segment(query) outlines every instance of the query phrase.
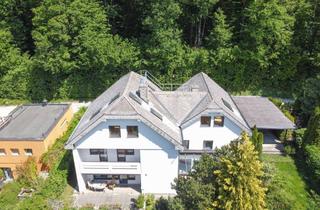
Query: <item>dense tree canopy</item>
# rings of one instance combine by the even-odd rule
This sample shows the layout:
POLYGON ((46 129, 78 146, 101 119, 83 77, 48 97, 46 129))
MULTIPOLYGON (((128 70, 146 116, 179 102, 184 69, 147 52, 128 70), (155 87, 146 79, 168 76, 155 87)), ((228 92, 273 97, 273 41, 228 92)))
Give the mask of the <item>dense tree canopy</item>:
MULTIPOLYGON (((225 1, 215 0, 151 0, 147 1, 139 0, 130 1, 120 0, 24 0, 3 0, 0 4, 1 29, 10 37, 2 40, 18 53, 17 62, 23 62, 18 69, 25 69, 23 75, 24 81, 20 87, 1 95, 4 98, 21 98, 31 100, 62 98, 90 99, 95 97, 122 75, 131 70, 147 69, 164 82, 183 82, 193 74, 203 71, 207 73, 228 90, 237 92, 249 90, 254 92, 279 94, 284 96, 300 95, 302 84, 309 78, 315 78, 320 71, 320 11, 319 2, 315 0, 303 0, 281 1, 275 0, 249 1, 229 0, 225 1)), ((7 69, 7 81, 17 73, 17 63, 1 60, 0 67, 7 69)))

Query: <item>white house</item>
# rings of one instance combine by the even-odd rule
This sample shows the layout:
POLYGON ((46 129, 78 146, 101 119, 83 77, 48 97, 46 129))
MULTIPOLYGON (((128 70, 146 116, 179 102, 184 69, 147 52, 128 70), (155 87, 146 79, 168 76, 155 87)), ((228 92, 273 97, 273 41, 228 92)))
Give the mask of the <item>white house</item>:
POLYGON ((294 126, 273 104, 264 98, 252 97, 244 98, 249 103, 254 99, 258 104, 255 113, 248 113, 241 97, 232 97, 204 73, 199 73, 174 91, 163 91, 158 84, 152 82, 149 77, 130 72, 124 76, 92 102, 65 146, 66 149, 72 150, 74 159, 79 191, 85 192, 89 181, 95 180, 114 181, 121 185, 132 185, 139 186, 141 193, 174 194, 171 184, 178 175, 187 173, 191 168, 194 161, 199 158, 202 153, 211 151, 216 148, 227 144, 238 137, 242 131, 250 133, 254 124, 259 128, 259 122, 255 122, 255 117, 266 118, 262 112, 271 108, 271 112, 276 112, 275 121, 268 119, 262 120, 262 129, 281 129, 290 128, 294 126), (234 100, 238 100, 248 119, 245 119, 234 100), (262 111, 259 107, 265 107, 262 111))

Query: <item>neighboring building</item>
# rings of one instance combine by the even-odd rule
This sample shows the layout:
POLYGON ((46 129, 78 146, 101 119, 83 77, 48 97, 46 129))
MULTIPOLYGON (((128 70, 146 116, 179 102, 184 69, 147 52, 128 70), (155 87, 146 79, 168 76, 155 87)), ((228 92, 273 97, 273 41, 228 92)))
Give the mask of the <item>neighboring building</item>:
MULTIPOLYGON (((174 91, 164 91, 160 89, 160 85, 150 81, 148 77, 131 72, 121 78, 95 100, 91 104, 66 144, 65 148, 72 150, 79 190, 81 192, 85 192, 88 181, 94 180, 115 181, 119 184, 132 184, 140 186, 142 193, 174 194, 176 192, 170 187, 174 179, 180 174, 185 174, 191 169, 194 160, 198 159, 203 152, 212 152, 216 147, 220 147, 239 137, 242 131, 251 133, 251 124, 248 125, 231 96, 204 73, 199 73, 174 91)), ((276 112, 275 121, 280 117, 286 128, 294 128, 293 124, 288 121, 281 112, 276 112)), ((276 107, 266 100, 269 106, 276 107)), ((256 111, 258 116, 261 110, 256 111)))
POLYGON ((21 165, 31 156, 36 158, 38 170, 43 166, 39 163, 39 159, 55 141, 59 137, 65 132, 72 117, 72 111, 69 104, 50 104, 44 103, 42 104, 34 104, 18 106, 6 117, 0 118, 0 167, 4 172, 6 179, 11 179, 16 176, 16 168, 21 165))

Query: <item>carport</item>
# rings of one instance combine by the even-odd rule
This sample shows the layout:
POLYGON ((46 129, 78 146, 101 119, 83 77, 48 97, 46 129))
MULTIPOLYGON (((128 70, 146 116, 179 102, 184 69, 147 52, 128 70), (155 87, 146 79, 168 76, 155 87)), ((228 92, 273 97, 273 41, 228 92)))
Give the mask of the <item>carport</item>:
POLYGON ((290 129, 294 129, 295 127, 294 123, 289 120, 281 111, 278 107, 273 104, 269 99, 265 97, 253 96, 233 96, 233 99, 239 110, 244 119, 250 128, 254 128, 255 125, 258 130, 264 133, 264 140, 263 151, 267 153, 277 153, 282 151, 283 147, 278 139, 274 136, 275 131, 290 129))

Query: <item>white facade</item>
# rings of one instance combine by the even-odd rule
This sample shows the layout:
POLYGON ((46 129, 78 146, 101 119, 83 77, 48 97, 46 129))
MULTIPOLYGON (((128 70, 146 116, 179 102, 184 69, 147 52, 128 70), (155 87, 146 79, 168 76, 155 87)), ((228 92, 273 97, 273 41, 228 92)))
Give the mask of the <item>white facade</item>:
MULTIPOLYGON (((176 192, 170 188, 181 169, 181 159, 179 167, 179 151, 175 145, 141 122, 137 120, 105 120, 80 139, 74 146, 73 153, 78 183, 79 191, 83 193, 86 189, 86 182, 94 179, 94 175, 119 175, 120 179, 115 182, 120 183, 121 176, 130 175, 135 175, 135 180, 127 180, 126 184, 135 184, 140 185, 142 193, 173 194, 176 192), (118 162, 117 150, 126 149, 133 150, 135 154, 126 155, 126 162, 118 162), (135 138, 128 138, 127 133, 127 126, 138 126, 139 136, 135 138), (110 138, 109 131, 109 126, 120 126, 121 137, 115 138, 110 138), (90 149, 103 149, 106 154, 106 161, 101 161, 98 155, 94 155, 90 154, 90 149)), ((232 140, 237 138, 242 130, 225 116, 223 127, 217 127, 213 126, 213 119, 215 114, 205 114, 205 116, 211 116, 211 126, 207 127, 201 126, 200 117, 186 124, 182 131, 183 140, 189 140, 189 149, 203 151, 203 140, 213 140, 213 149, 227 144, 232 140)), ((190 168, 190 162, 193 162, 188 155, 188 171, 190 168)), ((191 157, 199 158, 199 155, 191 157)))
POLYGON ((74 159, 78 183, 79 191, 83 193, 86 189, 86 182, 93 179, 93 175, 99 174, 120 175, 136 175, 136 180, 128 180, 128 184, 141 184, 141 193, 157 193, 172 194, 175 192, 170 188, 173 181, 178 175, 178 162, 179 154, 174 145, 141 122, 134 120, 107 120, 100 124, 86 135, 82 139, 76 143, 73 152, 74 159), (134 155, 126 155, 126 162, 118 162, 117 157, 117 149, 134 149, 134 155), (90 155, 90 149, 105 149, 107 152, 108 162, 100 162, 99 155, 90 155), (117 138, 109 138, 109 126, 120 125, 121 131, 121 137, 117 138), (136 138, 127 138, 127 125, 132 126, 138 126, 139 136, 136 138))
POLYGON ((203 146, 203 141, 213 141, 213 148, 219 148, 224 145, 229 144, 233 140, 239 137, 242 131, 237 125, 226 117, 224 117, 224 125, 221 127, 215 126, 213 122, 214 116, 224 116, 217 113, 212 113, 208 114, 204 114, 203 116, 211 116, 211 122, 210 126, 202 126, 199 118, 193 120, 183 127, 182 130, 183 140, 189 140, 189 150, 200 150, 204 149, 203 146))

